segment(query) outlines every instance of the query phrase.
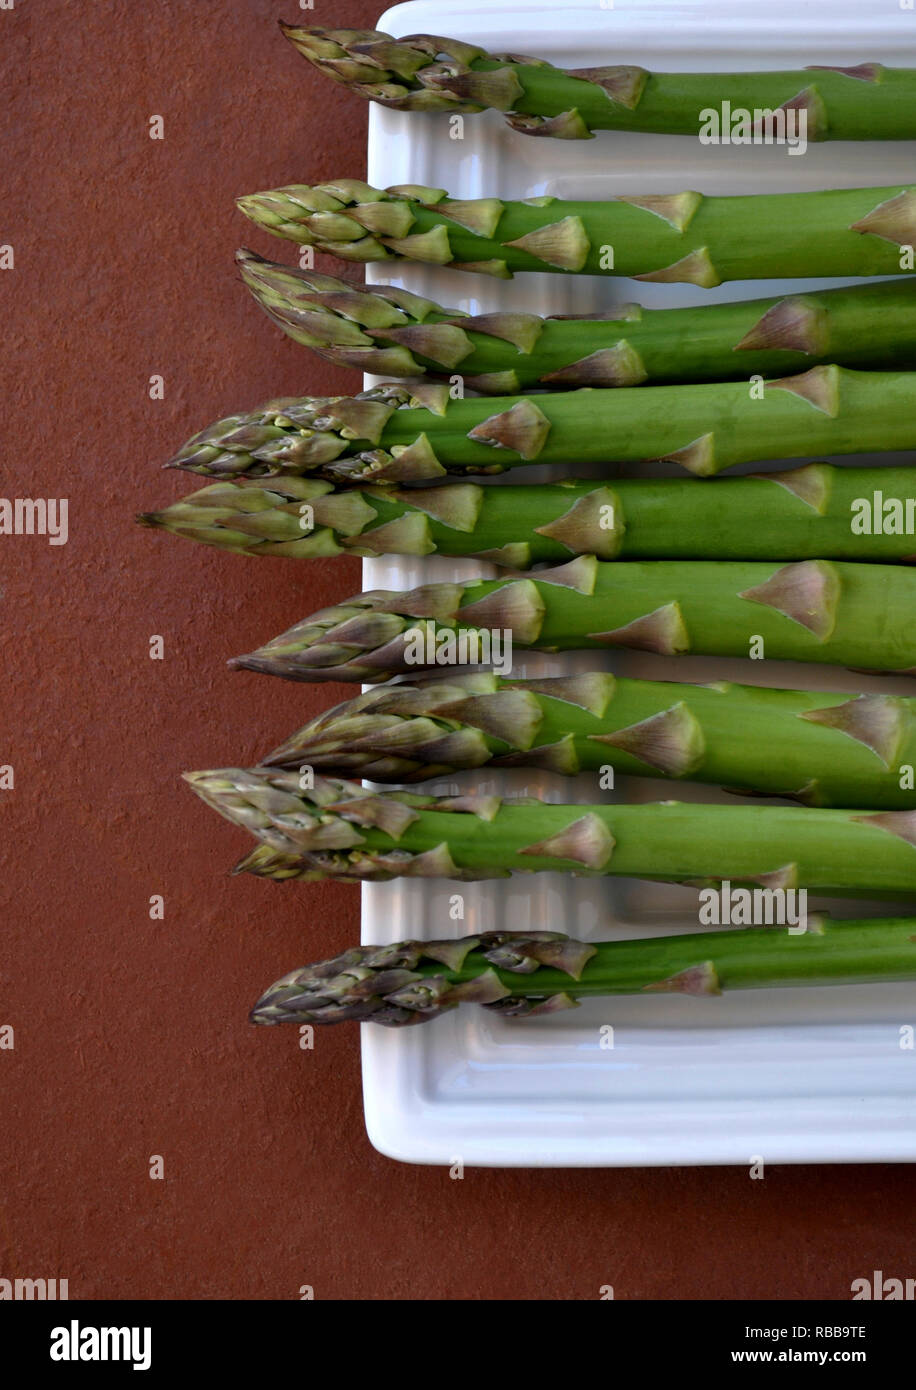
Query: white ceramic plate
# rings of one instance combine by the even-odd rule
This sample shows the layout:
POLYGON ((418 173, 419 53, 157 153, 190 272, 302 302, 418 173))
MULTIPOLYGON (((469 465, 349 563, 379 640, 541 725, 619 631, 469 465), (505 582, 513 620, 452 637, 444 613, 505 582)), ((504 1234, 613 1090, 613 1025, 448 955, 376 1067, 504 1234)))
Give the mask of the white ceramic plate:
MULTIPOLYGON (((384 1154, 410 1162, 535 1166, 747 1163, 758 1154, 771 1163, 916 1160, 916 1054, 900 1047, 900 1027, 916 1021, 914 990, 902 985, 766 991, 699 1000, 664 995, 591 1001, 578 1010, 535 1021, 501 1020, 480 1009, 465 1007, 428 1026, 405 1031, 362 1028, 365 1111, 370 1140, 384 1154), (604 1024, 614 1026, 614 1049, 600 1046, 604 1024)), ((606 133, 581 143, 529 138, 511 132, 495 112, 466 118, 463 139, 450 139, 447 117, 394 114, 372 107, 367 176, 377 187, 407 182, 446 187, 454 197, 555 195, 590 198, 694 188, 713 194, 894 183, 915 177, 916 144, 812 145, 802 157, 780 148, 704 147, 692 139, 606 133)), ((418 0, 387 11, 378 26, 396 34, 442 32, 498 51, 524 51, 568 67, 628 61, 661 70, 732 70, 878 61, 916 66, 916 14, 888 5, 879 10, 848 1, 761 4, 747 0, 564 5, 463 0, 452 7, 418 0)), ((363 888, 363 941, 378 942, 496 929, 559 929, 587 939, 698 930, 696 891, 624 880, 599 882, 556 875, 531 875, 493 884, 394 883, 363 888), (459 890, 465 902, 463 923, 449 917, 449 899, 459 890)), ((370 265, 370 280, 392 282, 474 312, 512 306, 541 313, 570 313, 636 299, 651 306, 761 296, 806 282, 745 282, 710 291, 602 278, 523 275, 508 283, 437 267, 370 265)), ((729 679, 830 689, 895 688, 846 673, 784 663, 660 658, 635 654, 606 659, 608 667, 626 674, 681 680, 729 679)), ((519 772, 481 777, 466 774, 445 786, 534 793, 550 800, 659 799, 671 794, 670 785, 634 778, 603 794, 590 774, 574 780, 519 772)), ((365 587, 396 587, 484 572, 482 565, 436 557, 422 562, 393 557, 364 563, 365 587)), ((513 672, 584 670, 606 660, 599 653, 517 660, 513 672)), ((845 917, 894 910, 842 901, 820 904, 845 917)), ((719 792, 687 785, 676 789, 679 799, 722 800, 719 792)))

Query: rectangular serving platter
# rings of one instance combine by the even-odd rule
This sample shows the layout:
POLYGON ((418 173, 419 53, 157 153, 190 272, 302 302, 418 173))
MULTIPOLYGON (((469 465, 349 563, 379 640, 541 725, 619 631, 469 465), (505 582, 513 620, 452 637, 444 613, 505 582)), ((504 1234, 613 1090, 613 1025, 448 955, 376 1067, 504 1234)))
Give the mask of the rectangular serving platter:
MULTIPOLYGON (((911 1161, 916 1158, 916 1054, 901 1047, 901 1029, 916 1022, 916 999, 911 985, 761 991, 701 1000, 662 995, 589 1001, 577 1010, 533 1021, 505 1020, 466 1006, 427 1026, 401 1031, 361 1026, 365 1113, 370 1140, 384 1155, 415 1163, 517 1166, 599 1166, 781 1162, 911 1161)), ((378 187, 413 182, 446 188, 453 197, 554 195, 583 198, 694 189, 716 195, 889 183, 916 178, 916 143, 820 144, 795 157, 784 147, 703 146, 694 139, 605 132, 590 141, 531 139, 510 131, 496 112, 465 117, 461 138, 453 138, 447 116, 400 114, 371 108, 367 180, 378 187)), ((916 13, 888 6, 879 11, 847 0, 799 4, 703 0, 567 5, 466 0, 452 7, 416 0, 382 14, 378 27, 398 35, 441 32, 497 51, 525 52, 570 67, 616 62, 663 70, 741 70, 876 61, 916 66, 916 13)), ((362 941, 455 935, 501 928, 562 930, 588 940, 698 930, 696 890, 624 880, 592 880, 550 874, 477 884, 392 882, 362 888, 362 941)), ((742 281, 711 291, 606 278, 523 275, 508 283, 440 267, 369 265, 369 280, 394 283, 473 313, 511 307, 543 314, 574 313, 636 300, 650 307, 762 296, 843 281, 742 281)), ((627 675, 684 681, 730 680, 825 689, 912 691, 909 683, 787 663, 576 653, 562 657, 517 653, 513 675, 608 669, 627 675)), ((547 800, 728 800, 713 788, 622 778, 613 791, 601 792, 593 774, 573 779, 519 772, 462 775, 430 789, 526 793, 547 800)), ((363 562, 365 588, 398 588, 497 571, 470 560, 390 558, 363 562)), ((887 915, 914 906, 810 900, 838 916, 887 915)), ((565 470, 513 470, 514 481, 577 474, 573 459, 565 470)))

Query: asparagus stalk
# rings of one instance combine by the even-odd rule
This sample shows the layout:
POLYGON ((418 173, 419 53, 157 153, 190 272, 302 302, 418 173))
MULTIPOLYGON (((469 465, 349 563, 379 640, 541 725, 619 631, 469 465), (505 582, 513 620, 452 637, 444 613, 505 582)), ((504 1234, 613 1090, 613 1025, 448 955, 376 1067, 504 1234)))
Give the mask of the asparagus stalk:
POLYGON ((723 382, 601 390, 589 389, 487 398, 451 399, 445 383, 387 383, 351 397, 280 399, 251 412, 222 419, 191 438, 166 466, 220 478, 313 474, 333 482, 419 483, 440 479, 450 473, 494 473, 529 464, 671 461, 697 476, 710 476, 732 466, 764 458, 794 458, 916 448, 916 372, 861 372, 832 365, 814 367, 800 375, 762 382, 723 382))
POLYGON ((292 971, 269 988, 252 1008, 249 1020, 254 1024, 368 1022, 397 1027, 429 1021, 463 1002, 474 1002, 508 1017, 532 1017, 576 1007, 581 1000, 605 995, 671 993, 709 997, 735 989, 887 982, 916 979, 916 918, 838 921, 809 917, 807 931, 795 934, 761 928, 585 943, 556 932, 492 932, 460 938, 353 947, 335 958, 292 971))
POLYGON ((906 896, 916 892, 916 811, 861 811, 772 806, 699 805, 671 802, 625 805, 562 805, 531 798, 504 800, 496 796, 433 797, 404 792, 376 792, 356 783, 261 768, 204 771, 184 774, 192 789, 211 807, 262 842, 237 868, 267 877, 349 881, 385 881, 399 877, 474 880, 509 877, 512 872, 572 871, 587 875, 616 875, 703 886, 722 882, 855 895, 906 896))
POLYGON ((628 647, 668 656, 695 654, 813 661, 916 675, 916 572, 899 567, 806 561, 787 564, 716 562, 631 562, 623 566, 582 555, 564 566, 523 576, 429 584, 407 592, 372 591, 317 612, 253 653, 234 659, 229 665, 298 680, 346 680, 372 683, 426 668, 488 662, 493 633, 510 634, 513 647, 551 651, 628 647))
POLYGON ((270 262, 245 249, 235 257, 245 283, 268 316, 292 338, 332 362, 384 376, 452 377, 459 371, 466 387, 484 394, 511 394, 535 387, 636 386, 648 381, 677 382, 785 375, 821 362, 863 367, 916 366, 916 280, 901 279, 809 294, 687 308, 647 310, 636 304, 621 305, 607 314, 544 318, 516 311, 471 316, 389 285, 363 290, 337 278, 270 262))
POLYGON ((516 54, 495 54, 455 39, 425 34, 396 38, 384 31, 308 28, 280 24, 293 46, 322 72, 358 94, 393 110, 471 114, 490 108, 502 112, 509 127, 524 134, 569 139, 591 138, 596 129, 696 135, 703 129, 706 111, 723 105, 760 115, 754 127, 762 134, 778 132, 788 112, 804 113, 808 140, 916 139, 916 71, 867 62, 850 67, 809 66, 801 70, 742 73, 653 73, 632 64, 562 70, 545 61, 516 54))
POLYGON ((264 765, 295 772, 309 767, 320 773, 407 784, 481 767, 530 767, 568 775, 610 766, 625 774, 696 780, 750 793, 793 798, 810 805, 899 809, 916 808, 916 791, 902 769, 916 767, 916 699, 886 695, 765 689, 721 682, 704 686, 619 678, 595 670, 582 675, 531 680, 505 679, 489 673, 456 674, 450 678, 380 687, 318 715, 263 760, 264 765))
POLYGON ((292 185, 239 198, 240 210, 269 233, 357 262, 412 260, 509 278, 518 270, 627 276, 646 281, 681 282, 709 288, 729 280, 796 277, 893 275, 912 268, 912 248, 916 240, 916 184, 713 198, 694 191, 671 194, 636 193, 605 201, 567 201, 548 196, 516 202, 490 197, 455 201, 442 189, 408 184, 380 190, 358 180, 343 179, 315 186, 292 185))
POLYGON ((263 486, 244 478, 213 483, 158 512, 141 514, 139 523, 238 553, 302 559, 343 553, 470 556, 520 569, 592 552, 602 559, 775 559, 916 560, 916 472, 912 469, 855 469, 813 464, 777 473, 713 481, 629 479, 603 485, 592 480, 489 487, 467 482, 428 488, 399 489, 392 486, 339 490, 325 480, 295 476, 275 477, 263 486))

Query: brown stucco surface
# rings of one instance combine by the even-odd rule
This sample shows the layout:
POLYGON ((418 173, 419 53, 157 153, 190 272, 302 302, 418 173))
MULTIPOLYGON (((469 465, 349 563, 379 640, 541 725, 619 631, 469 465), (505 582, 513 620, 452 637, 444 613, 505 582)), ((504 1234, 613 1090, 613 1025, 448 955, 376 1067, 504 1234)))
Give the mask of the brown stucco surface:
MULTIPOLYGON (((763 1182, 737 1170, 543 1171, 469 1170, 459 1183, 443 1169, 405 1167, 377 1155, 364 1136, 356 1030, 326 1031, 312 1053, 297 1051, 289 1030, 253 1031, 244 1020, 253 997, 284 968, 339 950, 358 935, 358 891, 338 884, 285 891, 225 873, 244 843, 179 783, 181 769, 248 761, 346 689, 301 687, 226 670, 223 660, 359 586, 356 560, 304 565, 243 560, 136 528, 132 516, 189 490, 187 479, 158 467, 183 437, 218 415, 276 394, 352 390, 356 378, 312 359, 266 323, 236 279, 231 256, 239 243, 290 260, 294 249, 257 234, 233 208, 234 195, 265 186, 364 172, 366 109, 313 74, 275 32, 275 18, 296 13, 295 0, 19 0, 0 16, 5 204, 0 242, 15 245, 15 269, 0 275, 4 314, 3 495, 70 498, 70 543, 55 549, 36 536, 0 538, 2 714, 0 763, 15 765, 15 790, 0 792, 0 1022, 15 1026, 15 1050, 0 1052, 0 1277, 67 1277, 71 1297, 291 1299, 308 1283, 318 1298, 594 1298, 610 1282, 619 1298, 848 1298, 851 1278, 876 1270, 912 1275, 913 1172, 906 1168, 772 1168, 763 1182), (152 894, 165 895, 165 920, 149 920, 152 894), (164 141, 147 136, 152 113, 165 117, 164 141), (165 660, 149 660, 150 635, 164 637, 165 660), (150 1155, 164 1156, 165 1180, 149 1179, 150 1155), (164 375, 165 400, 149 399, 151 375, 164 375)), ((379 12, 368 0, 316 0, 313 22, 368 27, 379 12)))

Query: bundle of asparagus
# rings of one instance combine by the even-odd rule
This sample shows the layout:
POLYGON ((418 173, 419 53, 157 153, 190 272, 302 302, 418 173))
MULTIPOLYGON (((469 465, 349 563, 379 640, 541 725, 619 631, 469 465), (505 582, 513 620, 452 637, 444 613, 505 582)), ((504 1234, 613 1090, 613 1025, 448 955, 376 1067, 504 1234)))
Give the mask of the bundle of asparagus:
MULTIPOLYGON (((187 442, 170 464, 218 481, 141 522, 241 553, 303 558, 341 553, 472 556, 512 567, 505 576, 365 594, 315 614, 234 665, 300 680, 378 680, 477 659, 494 633, 536 650, 633 648, 658 654, 756 655, 916 674, 916 573, 867 561, 913 561, 916 487, 905 469, 839 470, 818 462, 777 474, 700 484, 700 479, 761 458, 792 459, 916 448, 916 324, 913 280, 717 306, 550 319, 513 311, 470 316, 392 286, 367 289, 239 252, 241 276, 275 324, 336 363, 408 379, 350 397, 285 399, 217 422, 187 442), (418 485, 459 474, 574 461, 586 463, 676 462, 692 480, 569 481, 541 486, 418 485), (491 400, 461 398, 453 377, 491 400)), ((260 841, 237 868, 271 879, 503 878, 515 871, 555 870, 686 883, 892 896, 916 892, 916 701, 897 697, 619 680, 605 673, 526 681, 463 671, 369 692, 310 721, 258 766, 186 774, 205 802, 260 841), (803 802, 805 806, 557 805, 537 800, 370 791, 329 771, 403 783, 480 767, 528 766, 567 774, 609 765, 624 772, 702 781, 803 802)), ((408 260, 511 278, 516 271, 605 274, 709 288, 731 279, 911 274, 916 233, 916 184, 746 197, 640 193, 603 202, 450 198, 442 188, 340 182, 285 187, 240 199, 243 212, 271 233, 356 262, 408 260)), ((816 917, 800 935, 752 931, 589 945, 555 933, 491 933, 457 940, 362 947, 279 980, 251 1011, 255 1023, 368 1019, 394 1026, 423 1021, 468 998, 510 1015, 550 1013, 586 995, 916 978, 916 923, 909 919, 831 924, 816 917)), ((516 131, 571 140, 608 128, 696 134, 707 109, 725 102, 757 112, 763 137, 798 118, 809 140, 916 136, 916 72, 873 64, 760 74, 654 74, 624 65, 564 72, 545 63, 432 36, 282 27, 295 46, 331 77, 394 109, 469 112, 496 107, 516 131)))
POLYGON ((567 775, 613 767, 623 773, 700 781, 752 793, 791 798, 816 806, 916 809, 916 698, 769 689, 720 682, 704 686, 617 678, 596 670, 579 676, 518 680, 487 673, 455 673, 446 678, 378 687, 317 716, 262 760, 263 765, 295 772, 305 768, 378 782, 410 783, 484 767, 529 767, 567 775))
POLYGON ((867 62, 847 67, 812 65, 801 70, 742 73, 652 73, 635 65, 614 65, 562 70, 543 60, 516 54, 491 54, 476 45, 437 35, 413 34, 399 39, 382 31, 298 27, 281 23, 281 30, 299 52, 324 73, 362 96, 394 110, 472 114, 489 108, 502 112, 509 127, 523 134, 568 139, 590 138, 595 130, 625 130, 698 136, 709 109, 727 103, 730 109, 761 113, 756 128, 763 134, 780 130, 779 118, 790 112, 804 115, 808 140, 916 139, 916 71, 867 62))
POLYGON ((219 814, 248 830, 262 843, 237 866, 239 870, 279 880, 387 881, 398 877, 475 880, 505 878, 516 872, 571 871, 579 874, 623 876, 697 885, 728 883, 854 895, 906 897, 916 893, 916 811, 871 811, 772 806, 739 807, 666 802, 622 805, 552 804, 538 799, 472 795, 437 797, 404 792, 375 792, 356 782, 314 776, 305 790, 298 774, 262 767, 210 770, 184 774, 192 789, 219 814))
POLYGON ((606 313, 549 319, 522 312, 498 312, 471 316, 396 287, 379 285, 364 290, 331 276, 270 262, 244 249, 236 257, 243 280, 267 315, 292 338, 333 362, 387 377, 453 377, 458 369, 467 388, 488 395, 511 394, 531 388, 589 386, 616 388, 652 382, 697 382, 764 375, 777 378, 819 363, 871 367, 916 366, 916 279, 899 279, 828 291, 698 307, 647 310, 631 302, 606 313))
POLYGON ((497 198, 451 199, 444 189, 401 184, 382 191, 358 180, 344 179, 314 186, 292 185, 240 198, 240 209, 269 233, 357 262, 412 260, 511 279, 515 272, 530 271, 625 276, 645 281, 687 283, 709 288, 730 280, 797 277, 891 275, 913 269, 911 248, 916 241, 916 184, 747 196, 712 197, 693 191, 671 194, 637 193, 607 201, 567 201, 548 196, 514 202, 497 198))
POLYGON ((218 478, 312 475, 343 483, 422 483, 461 473, 493 474, 529 464, 669 461, 700 477, 763 458, 794 458, 916 448, 916 372, 863 372, 831 365, 814 367, 800 375, 780 379, 596 390, 589 388, 529 395, 451 399, 447 385, 432 382, 386 383, 350 397, 282 399, 218 421, 192 437, 166 466, 218 478))
POLYGON ((425 585, 407 592, 370 591, 310 616, 256 651, 233 660, 230 665, 302 681, 347 680, 374 683, 395 675, 440 666, 486 661, 494 632, 517 648, 553 651, 629 647, 669 657, 686 653, 821 662, 909 674, 916 672, 916 572, 902 567, 805 561, 778 566, 748 562, 655 562, 603 563, 582 555, 564 566, 520 576, 425 585))
POLYGON ((490 486, 462 482, 433 488, 382 486, 342 489, 325 480, 298 476, 273 477, 262 485, 244 477, 212 484, 158 512, 140 515, 141 524, 242 554, 296 558, 328 557, 339 553, 468 556, 519 569, 587 553, 611 559, 824 559, 910 561, 915 558, 916 471, 906 468, 862 469, 813 464, 796 469, 720 481, 624 479, 606 485, 587 480, 565 480, 555 484, 490 486))
POLYGON ((290 972, 268 989, 253 1007, 250 1018, 255 1024, 367 1022, 397 1027, 430 1021, 463 1002, 472 1002, 509 1017, 541 1016, 577 1006, 580 1000, 598 996, 660 992, 706 997, 735 989, 907 980, 916 979, 916 918, 832 922, 823 918, 809 918, 807 931, 796 935, 761 928, 586 944, 559 933, 492 932, 455 939, 399 942, 391 945, 355 947, 330 960, 290 972))

